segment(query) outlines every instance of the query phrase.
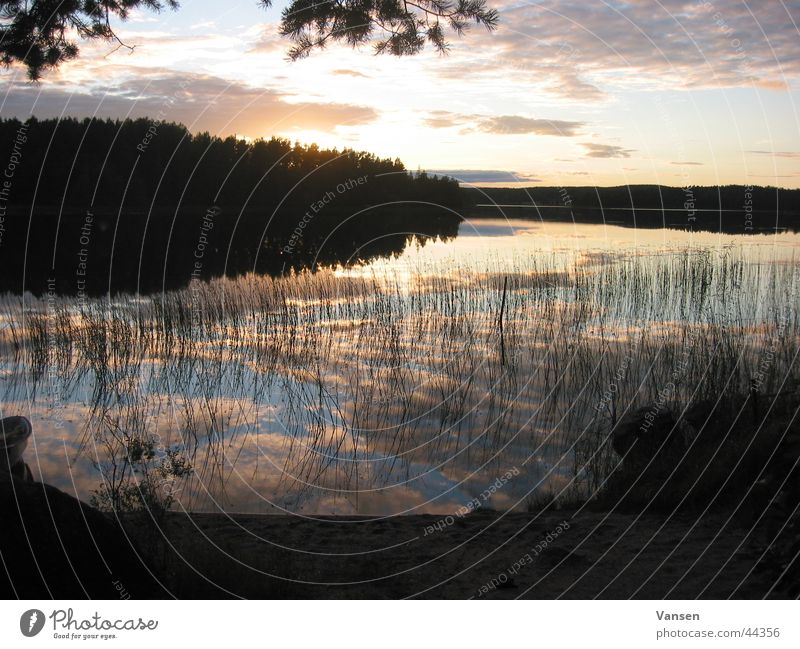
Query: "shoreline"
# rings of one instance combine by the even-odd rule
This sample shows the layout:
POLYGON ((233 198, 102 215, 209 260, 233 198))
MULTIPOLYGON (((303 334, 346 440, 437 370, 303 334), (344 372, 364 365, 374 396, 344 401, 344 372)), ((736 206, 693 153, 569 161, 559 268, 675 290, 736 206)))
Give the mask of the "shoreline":
POLYGON ((444 598, 448 599, 493 598, 639 599, 752 598, 781 595, 780 591, 771 592, 775 579, 766 564, 759 568, 761 530, 748 530, 743 520, 724 512, 698 517, 682 512, 671 516, 615 512, 563 510, 534 513, 477 512, 456 520, 452 525, 424 537, 424 529, 439 518, 433 515, 413 515, 361 522, 354 517, 327 517, 323 520, 300 519, 289 515, 166 514, 158 529, 148 529, 133 516, 124 524, 143 548, 160 548, 167 589, 173 596, 201 598, 444 598), (361 523, 333 526, 329 523, 361 523))

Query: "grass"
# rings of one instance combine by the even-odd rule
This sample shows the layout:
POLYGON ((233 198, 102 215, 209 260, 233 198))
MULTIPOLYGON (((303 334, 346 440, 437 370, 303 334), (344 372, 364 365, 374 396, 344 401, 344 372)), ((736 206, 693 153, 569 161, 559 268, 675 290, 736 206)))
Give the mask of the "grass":
POLYGON ((492 506, 526 508, 526 504, 593 496, 620 472, 618 457, 610 448, 613 429, 632 412, 664 398, 663 409, 675 412, 710 399, 735 400, 758 381, 760 394, 771 394, 799 384, 796 268, 735 249, 596 259, 577 255, 566 264, 554 257, 521 256, 480 273, 471 268, 433 267, 413 270, 408 279, 373 272, 329 269, 277 278, 251 276, 192 284, 189 288, 147 298, 128 296, 79 303, 73 298, 3 298, 0 338, 4 366, 11 377, 5 401, 53 391, 67 410, 88 404, 80 450, 100 468, 103 485, 115 484, 115 472, 131 443, 154 444, 154 460, 162 460, 177 447, 194 469, 175 503, 187 509, 241 508, 249 484, 280 508, 351 511, 374 506, 374 497, 405 487, 417 504, 439 495, 429 508, 443 507, 515 465, 524 471, 524 481, 498 495, 492 506))

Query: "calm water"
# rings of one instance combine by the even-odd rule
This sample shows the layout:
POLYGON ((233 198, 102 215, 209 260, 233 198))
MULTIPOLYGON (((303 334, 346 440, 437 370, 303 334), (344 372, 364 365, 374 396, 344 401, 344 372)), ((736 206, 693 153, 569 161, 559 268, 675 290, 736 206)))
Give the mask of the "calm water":
MULTIPOLYGON (((400 513, 452 513, 462 507, 523 508, 536 490, 562 491, 589 486, 601 460, 596 443, 626 410, 652 401, 663 384, 675 383, 675 400, 694 393, 702 371, 723 361, 705 352, 721 340, 737 351, 739 363, 719 369, 744 386, 774 340, 788 350, 797 340, 795 269, 800 253, 800 235, 789 233, 749 236, 527 221, 476 220, 463 222, 457 239, 410 243, 401 255, 352 268, 334 268, 283 279, 247 278, 191 287, 179 294, 186 311, 180 325, 166 325, 161 298, 126 299, 78 305, 68 299, 6 298, 3 309, 2 370, 3 416, 22 413, 31 419, 36 433, 25 455, 36 477, 88 500, 121 455, 118 441, 123 433, 156 436, 157 458, 172 446, 191 456, 195 475, 167 487, 177 496, 177 509, 389 516, 400 513), (36 317, 52 323, 58 318, 75 339, 68 353, 56 327, 47 330, 44 357, 34 342, 36 317)), ((774 381, 796 370, 775 361, 769 368, 774 381)))

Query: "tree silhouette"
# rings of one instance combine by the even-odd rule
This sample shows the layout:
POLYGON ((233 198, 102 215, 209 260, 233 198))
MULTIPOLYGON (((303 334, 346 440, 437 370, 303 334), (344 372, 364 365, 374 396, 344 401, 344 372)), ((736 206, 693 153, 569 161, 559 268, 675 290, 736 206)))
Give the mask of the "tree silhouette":
POLYGON ((56 67, 65 61, 77 57, 78 49, 73 33, 84 39, 98 39, 117 42, 120 46, 124 45, 112 29, 110 22, 112 16, 125 20, 132 9, 142 7, 158 12, 167 7, 175 9, 179 6, 177 0, 0 0, 0 20, 4 21, 0 29, 0 61, 7 66, 15 62, 22 62, 27 68, 29 77, 33 80, 39 79, 44 69, 56 67))
POLYGON ((104 294, 107 290, 144 293, 186 285, 195 274, 200 227, 213 222, 198 274, 201 279, 252 272, 276 274, 317 265, 347 264, 403 251, 411 234, 421 237, 455 236, 461 221, 461 192, 458 182, 450 178, 408 173, 401 161, 361 151, 331 149, 274 138, 251 141, 202 133, 190 134, 183 124, 159 122, 156 137, 148 138, 153 119, 29 119, 23 123, 17 119, 0 119, 0 152, 24 146, 24 154, 0 195, 0 292, 27 290, 46 293, 48 279, 55 279, 61 292, 104 294), (78 276, 76 262, 90 250, 90 271, 78 276))
MULTIPOLYGON (((447 29, 461 36, 472 21, 493 31, 498 21, 498 11, 487 7, 486 0, 338 0, 292 0, 282 13, 280 33, 294 43, 287 54, 293 60, 305 57, 314 49, 322 49, 330 41, 344 42, 355 47, 374 41, 375 53, 388 53, 399 56, 417 54, 428 42, 443 54, 448 50, 447 29)), ((47 70, 77 56, 79 49, 75 39, 115 41, 118 47, 131 47, 121 41, 111 26, 112 17, 125 21, 132 9, 142 8, 158 12, 166 8, 175 10, 179 6, 177 0, 0 0, 0 62, 7 66, 17 62, 26 65, 29 78, 36 81, 47 70)), ((270 7, 273 0, 258 0, 261 7, 270 7)))
MULTIPOLYGON (((492 31, 497 26, 498 14, 496 10, 488 8, 485 0, 375 0, 293 0, 282 12, 281 33, 296 43, 288 52, 291 59, 303 58, 313 50, 323 48, 328 41, 341 41, 355 47, 375 39, 375 53, 390 53, 398 56, 415 54, 422 50, 427 41, 443 54, 449 49, 444 30, 448 28, 458 35, 462 35, 472 20, 492 31)), ((262 0, 261 5, 269 6, 272 0, 262 0)))

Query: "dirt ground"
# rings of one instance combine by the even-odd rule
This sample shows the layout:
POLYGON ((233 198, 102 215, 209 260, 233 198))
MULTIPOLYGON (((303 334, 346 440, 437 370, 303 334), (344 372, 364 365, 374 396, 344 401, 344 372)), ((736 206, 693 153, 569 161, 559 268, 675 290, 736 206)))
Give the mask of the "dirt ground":
POLYGON ((781 592, 772 589, 777 575, 762 558, 764 538, 725 514, 661 516, 583 511, 551 511, 539 514, 480 512, 461 518, 445 519, 434 516, 406 516, 375 520, 359 518, 192 514, 169 513, 156 531, 144 524, 135 525, 137 539, 151 556, 158 556, 165 586, 172 595, 185 598, 224 597, 271 598, 574 598, 643 599, 742 598, 781 597, 781 592))

